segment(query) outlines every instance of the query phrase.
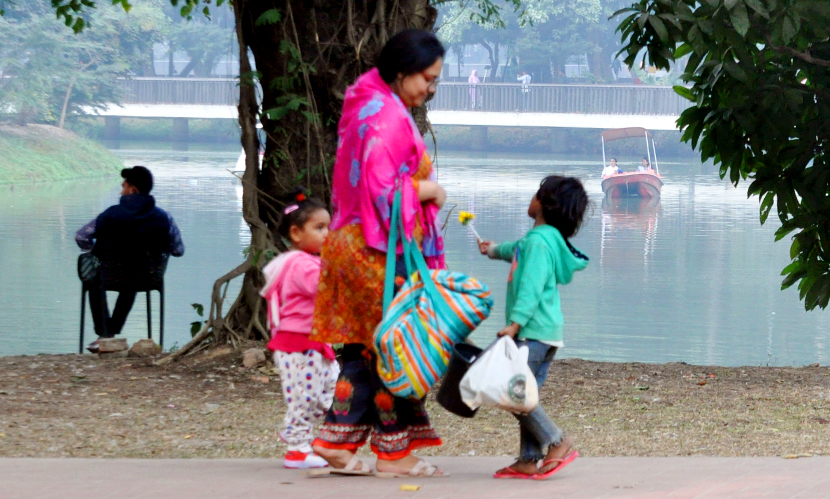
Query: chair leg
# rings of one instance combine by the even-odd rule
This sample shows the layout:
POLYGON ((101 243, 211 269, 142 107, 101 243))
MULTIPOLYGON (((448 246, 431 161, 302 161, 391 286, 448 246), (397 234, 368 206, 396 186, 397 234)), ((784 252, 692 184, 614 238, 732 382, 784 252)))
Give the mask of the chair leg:
POLYGON ((160 298, 160 327, 159 344, 163 351, 164 324, 164 288, 163 283, 159 290, 160 298))
POLYGON ((146 292, 147 314, 148 335, 148 339, 152 339, 152 333, 151 328, 152 330, 151 311, 151 303, 150 292, 148 289, 146 292))
POLYGON ((81 306, 80 327, 79 350, 79 354, 83 354, 84 340, 85 311, 85 300, 86 288, 82 283, 81 306))

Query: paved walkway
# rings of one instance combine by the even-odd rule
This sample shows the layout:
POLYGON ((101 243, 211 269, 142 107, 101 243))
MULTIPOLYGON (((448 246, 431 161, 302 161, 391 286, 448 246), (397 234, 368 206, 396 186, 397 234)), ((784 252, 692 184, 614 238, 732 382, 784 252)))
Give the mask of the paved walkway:
POLYGON ((442 479, 383 479, 371 477, 341 477, 309 478, 299 471, 284 470, 279 460, 253 460, 73 459, 0 459, 0 498, 28 499, 172 498, 177 499, 199 498, 376 499, 434 499, 467 497, 500 499, 571 498, 673 498, 826 498, 830 496, 830 456, 787 460, 780 458, 715 458, 701 457, 679 458, 581 458, 547 481, 513 480, 495 480, 490 477, 492 471, 510 462, 506 458, 446 457, 430 459, 453 475, 442 479), (421 486, 417 491, 402 491, 401 485, 421 486))

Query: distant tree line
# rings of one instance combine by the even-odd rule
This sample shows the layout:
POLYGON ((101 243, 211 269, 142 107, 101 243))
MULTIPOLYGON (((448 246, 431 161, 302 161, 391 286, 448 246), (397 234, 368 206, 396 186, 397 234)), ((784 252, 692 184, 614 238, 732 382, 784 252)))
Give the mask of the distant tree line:
MULTIPOLYGON (((453 53, 459 56, 462 65, 466 47, 474 45, 482 46, 488 55, 490 68, 486 82, 515 82, 517 71, 527 71, 532 77, 534 83, 562 83, 566 81, 565 65, 569 59, 587 60, 590 74, 581 76, 580 81, 592 83, 613 82, 622 67, 614 58, 620 49, 620 37, 615 33, 617 22, 608 21, 614 12, 630 5, 632 0, 522 0, 520 10, 513 9, 514 1, 494 0, 494 4, 502 7, 503 16, 483 22, 474 22, 475 11, 466 2, 443 2, 438 0, 439 18, 436 24, 439 36, 453 53), (496 75, 498 67, 504 68, 496 75)), ((634 69, 645 80, 647 74, 634 69)), ((486 76, 479 70, 479 77, 486 76)))
POLYGON ((155 55, 160 44, 167 47, 168 69, 163 73, 179 76, 211 76, 219 58, 237 52, 233 13, 227 5, 214 9, 210 18, 198 16, 189 21, 181 16, 180 10, 165 0, 144 0, 133 4, 128 12, 120 5, 103 2, 92 9, 81 31, 77 34, 65 27, 63 19, 56 18, 52 0, 28 0, 24 2, 5 3, 0 25, 0 118, 23 124, 30 122, 49 123, 63 127, 68 118, 78 113, 81 107, 94 108, 119 100, 117 81, 118 77, 155 76, 155 55), (188 63, 177 73, 173 63, 174 55, 187 54, 188 63))

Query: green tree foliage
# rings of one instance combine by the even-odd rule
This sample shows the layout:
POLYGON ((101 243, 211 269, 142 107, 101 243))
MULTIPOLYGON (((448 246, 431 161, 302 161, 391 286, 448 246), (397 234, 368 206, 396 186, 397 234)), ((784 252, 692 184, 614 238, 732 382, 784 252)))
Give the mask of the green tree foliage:
POLYGON ((235 56, 237 51, 233 12, 227 4, 209 10, 209 16, 200 15, 194 16, 189 20, 182 16, 180 8, 168 3, 163 8, 168 18, 169 28, 166 38, 169 56, 178 51, 186 53, 189 58, 189 62, 180 72, 177 76, 186 77, 192 73, 197 76, 206 77, 211 76, 218 60, 223 56, 235 56))
MULTIPOLYGON (((146 5, 136 9, 129 15, 120 7, 105 6, 95 11, 91 19, 85 22, 86 29, 77 35, 63 28, 60 21, 55 19, 54 11, 49 0, 37 0, 6 6, 5 16, 0 17, 0 100, 3 104, 0 113, 13 113, 19 123, 33 121, 63 125, 67 116, 77 112, 82 107, 99 107, 118 100, 117 78, 129 73, 131 68, 141 64, 145 59, 152 42, 159 37, 162 14, 146 5)), ((160 7, 159 0, 148 0, 160 7)))
POLYGON ((673 61, 689 56, 682 78, 688 85, 674 88, 694 104, 677 120, 684 139, 700 152, 702 160, 713 159, 720 168, 720 174, 736 185, 742 180, 751 181, 747 193, 760 199, 760 219, 763 224, 774 206, 781 223, 776 240, 791 236, 790 263, 783 271, 782 289, 797 284, 806 309, 826 308, 830 295, 830 106, 830 2, 809 0, 643 0, 617 14, 625 16, 618 28, 624 42, 623 52, 631 65, 644 52, 646 62, 665 69, 673 61))
MULTIPOLYGON (((499 45, 507 47, 511 65, 518 59, 519 63, 515 69, 531 71, 534 75, 534 82, 559 81, 564 76, 562 69, 567 59, 572 56, 588 55, 590 69, 596 79, 608 81, 612 79, 611 64, 618 42, 614 31, 617 26, 606 21, 613 12, 626 4, 626 0, 524 0, 516 10, 514 2, 502 0, 496 4, 502 6, 498 19, 483 20, 463 2, 450 3, 442 8, 439 23, 439 35, 450 47, 461 47, 465 45, 480 44, 489 52, 491 66, 495 67, 500 63, 497 49, 499 45), (557 68, 552 74, 551 68, 557 68)), ((506 74, 505 78, 512 82, 512 74, 506 74)))

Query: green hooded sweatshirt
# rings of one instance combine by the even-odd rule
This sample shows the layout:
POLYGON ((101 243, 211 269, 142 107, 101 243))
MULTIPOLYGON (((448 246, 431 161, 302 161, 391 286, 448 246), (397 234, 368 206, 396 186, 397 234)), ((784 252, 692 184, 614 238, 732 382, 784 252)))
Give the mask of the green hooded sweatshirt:
POLYGON ((557 286, 571 282, 574 273, 585 268, 590 260, 566 241, 555 227, 545 224, 534 228, 518 241, 502 243, 495 248, 493 257, 513 262, 508 280, 508 289, 506 307, 506 324, 514 322, 521 326, 517 339, 562 343, 564 323, 560 305, 560 298, 557 286))

